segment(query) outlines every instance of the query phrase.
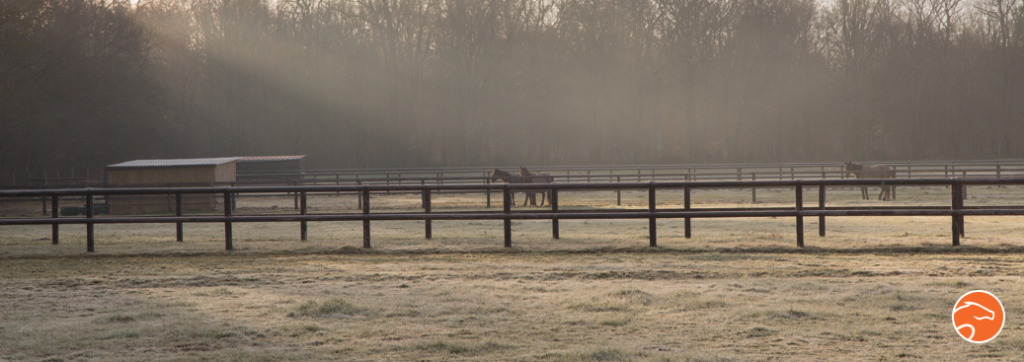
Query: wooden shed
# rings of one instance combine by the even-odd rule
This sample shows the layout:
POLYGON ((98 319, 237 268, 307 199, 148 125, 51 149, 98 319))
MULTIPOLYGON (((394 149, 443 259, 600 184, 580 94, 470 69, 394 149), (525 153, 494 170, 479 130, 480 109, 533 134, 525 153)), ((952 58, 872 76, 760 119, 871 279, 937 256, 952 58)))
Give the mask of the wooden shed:
MULTIPOLYGON (((106 166, 106 179, 108 187, 199 187, 226 186, 236 181, 236 165, 238 157, 223 158, 142 160, 132 161, 106 166)), ((175 195, 131 195, 129 196, 112 196, 107 199, 110 212, 114 214, 132 214, 174 212, 176 205, 175 195)), ((183 197, 183 209, 193 211, 211 211, 218 210, 219 201, 217 195, 207 194, 185 195, 183 197)))
POLYGON ((291 184, 295 182, 301 181, 305 155, 292 155, 288 156, 252 156, 240 157, 237 163, 238 180, 247 184, 291 184))

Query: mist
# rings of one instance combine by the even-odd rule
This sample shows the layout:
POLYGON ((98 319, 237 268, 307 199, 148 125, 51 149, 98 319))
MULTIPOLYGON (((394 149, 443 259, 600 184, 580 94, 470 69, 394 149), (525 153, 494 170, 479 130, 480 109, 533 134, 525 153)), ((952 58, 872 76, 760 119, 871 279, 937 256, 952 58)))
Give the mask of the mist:
POLYGON ((45 170, 101 170, 103 165, 136 159, 305 154, 308 168, 767 162, 1024 158, 1024 9, 1020 0, 838 0, 820 3, 809 0, 276 0, 168 0, 139 2, 94 0, 0 0, 0 184, 21 183, 45 170))

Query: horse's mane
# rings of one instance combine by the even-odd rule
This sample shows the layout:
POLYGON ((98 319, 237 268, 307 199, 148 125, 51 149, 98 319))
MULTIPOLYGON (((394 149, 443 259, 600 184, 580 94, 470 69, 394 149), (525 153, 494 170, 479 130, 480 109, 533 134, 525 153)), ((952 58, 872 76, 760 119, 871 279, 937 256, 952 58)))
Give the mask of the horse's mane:
POLYGON ((505 172, 495 168, 492 172, 491 179, 492 182, 500 179, 504 182, 511 183, 524 183, 525 178, 511 174, 512 173, 505 172))

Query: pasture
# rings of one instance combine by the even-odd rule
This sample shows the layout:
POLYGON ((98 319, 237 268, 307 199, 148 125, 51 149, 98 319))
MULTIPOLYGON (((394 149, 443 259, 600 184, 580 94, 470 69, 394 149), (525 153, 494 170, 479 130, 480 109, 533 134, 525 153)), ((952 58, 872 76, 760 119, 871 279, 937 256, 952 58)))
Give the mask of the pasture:
MULTIPOLYGON (((561 240, 551 240, 550 221, 514 221, 513 249, 502 248, 501 221, 433 221, 433 240, 423 240, 423 223, 414 221, 374 222, 373 249, 363 250, 360 222, 309 223, 309 242, 300 242, 297 223, 235 224, 235 251, 223 251, 222 224, 185 224, 185 243, 174 242, 174 225, 97 225, 97 253, 86 255, 84 227, 62 226, 61 245, 49 245, 49 226, 0 226, 0 360, 54 361, 189 360, 282 361, 288 360, 403 361, 703 361, 816 360, 1015 360, 1024 354, 1024 279, 1024 217, 967 217, 963 247, 949 247, 949 217, 828 217, 828 237, 817 237, 816 218, 805 218, 807 248, 796 249, 793 218, 693 219, 693 238, 683 238, 682 220, 659 220, 659 248, 647 248, 646 220, 562 220, 561 240), (958 296, 978 288, 999 295, 1007 311, 1006 327, 994 341, 980 346, 966 342, 954 333, 949 315, 958 296)), ((860 201, 860 189, 829 190, 829 205, 949 205, 948 188, 898 188, 896 202, 860 201)), ((1024 205, 1024 187, 971 187, 966 205, 1024 205)), ((750 190, 695 190, 693 208, 750 206, 750 190)), ((562 210, 616 207, 614 191, 559 194, 562 210)), ((291 197, 239 199, 237 215, 291 211, 291 197)), ((434 195, 434 211, 483 210, 483 194, 434 195)), ((356 211, 355 195, 310 197, 311 212, 356 211)), ((373 195, 374 211, 416 210, 419 195, 373 195)), ((793 189, 758 190, 758 206, 792 206, 793 189)), ((34 216, 40 212, 38 203, 0 204, 1 214, 34 216)), ((623 191, 622 207, 646 208, 646 192, 623 191)), ((658 192, 659 208, 679 207, 683 201, 672 192, 658 192)), ((816 193, 805 189, 805 205, 815 204, 816 193)))

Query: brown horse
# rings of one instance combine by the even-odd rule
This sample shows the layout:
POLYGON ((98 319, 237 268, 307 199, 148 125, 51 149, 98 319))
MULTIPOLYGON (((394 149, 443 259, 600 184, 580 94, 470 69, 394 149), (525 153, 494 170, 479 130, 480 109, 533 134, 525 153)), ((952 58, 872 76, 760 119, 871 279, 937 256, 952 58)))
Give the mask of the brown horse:
MULTIPOLYGON (((543 172, 531 173, 525 167, 521 166, 520 171, 520 177, 525 178, 527 183, 553 183, 553 177, 549 174, 543 172)), ((542 193, 542 199, 541 206, 550 206, 550 190, 544 190, 542 193)), ((527 198, 531 205, 532 206, 537 206, 534 193, 527 193, 527 198)), ((524 201, 524 206, 527 204, 524 201)))
MULTIPOLYGON (((502 171, 496 168, 492 172, 491 179, 490 177, 492 183, 500 180, 505 183, 513 184, 524 183, 530 182, 525 178, 519 176, 515 176, 507 172, 502 171)), ((514 199, 515 191, 510 193, 512 205, 515 205, 515 201, 514 199)), ((529 197, 529 193, 527 193, 527 197, 529 197)))
MULTIPOLYGON (((861 164, 846 162, 844 168, 847 177, 852 174, 858 179, 884 179, 895 178, 895 171, 884 165, 874 165, 867 167, 861 164)), ((878 199, 882 200, 895 200, 895 186, 882 186, 878 199)), ((861 187, 863 200, 868 200, 869 196, 867 191, 867 187, 861 187)))

